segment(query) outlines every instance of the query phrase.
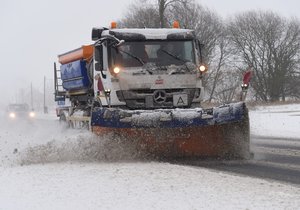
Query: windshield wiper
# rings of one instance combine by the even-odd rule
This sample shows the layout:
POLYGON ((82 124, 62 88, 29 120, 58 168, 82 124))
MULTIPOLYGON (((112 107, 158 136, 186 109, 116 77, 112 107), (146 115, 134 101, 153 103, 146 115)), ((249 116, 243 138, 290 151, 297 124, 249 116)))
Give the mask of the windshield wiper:
POLYGON ((187 62, 187 61, 183 59, 178 56, 173 54, 166 50, 162 49, 161 51, 167 54, 176 59, 185 62, 183 63, 187 62))
POLYGON ((187 61, 188 63, 188 60, 183 59, 178 56, 171 53, 170 52, 163 49, 161 51, 165 53, 178 60, 183 62, 183 63, 188 71, 191 71, 186 64, 187 61))
MULTIPOLYGON (((145 63, 141 58, 140 58, 126 51, 118 49, 119 51, 124 53, 139 61, 144 67, 145 63)), ((153 74, 153 72, 147 69, 146 70, 149 74, 153 74)))
POLYGON ((139 61, 143 66, 145 63, 142 59, 130 53, 123 50, 118 49, 119 51, 124 53, 139 61))

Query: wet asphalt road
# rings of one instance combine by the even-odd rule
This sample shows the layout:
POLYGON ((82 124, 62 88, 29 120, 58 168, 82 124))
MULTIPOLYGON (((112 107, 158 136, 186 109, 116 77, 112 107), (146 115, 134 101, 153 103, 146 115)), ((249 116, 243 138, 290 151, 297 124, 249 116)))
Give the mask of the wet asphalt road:
POLYGON ((251 160, 243 161, 215 161, 191 160, 178 163, 181 164, 194 166, 209 168, 209 169, 231 173, 246 176, 261 178, 269 180, 274 180, 295 185, 300 186, 300 139, 290 139, 271 137, 251 136, 251 140, 250 147, 253 157, 251 160))

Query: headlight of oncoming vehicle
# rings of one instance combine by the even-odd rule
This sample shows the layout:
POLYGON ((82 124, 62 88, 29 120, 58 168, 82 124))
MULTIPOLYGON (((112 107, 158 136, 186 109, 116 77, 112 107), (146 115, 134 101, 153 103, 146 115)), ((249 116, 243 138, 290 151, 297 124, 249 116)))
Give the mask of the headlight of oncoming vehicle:
POLYGON ((30 112, 29 115, 30 118, 34 118, 35 117, 35 113, 34 112, 30 112))
POLYGON ((9 114, 10 119, 11 118, 15 118, 16 116, 16 114, 12 112, 9 114))

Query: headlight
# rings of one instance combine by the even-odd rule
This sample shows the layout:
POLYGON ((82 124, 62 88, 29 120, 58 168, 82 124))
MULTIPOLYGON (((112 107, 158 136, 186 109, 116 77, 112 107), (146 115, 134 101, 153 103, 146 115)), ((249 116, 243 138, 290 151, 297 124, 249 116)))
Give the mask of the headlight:
POLYGON ((9 114, 10 119, 11 118, 15 118, 16 117, 15 112, 14 114, 13 112, 9 114))
POLYGON ((120 68, 119 67, 115 67, 113 70, 115 74, 118 74, 120 72, 120 68))
POLYGON ((29 115, 32 119, 33 118, 35 117, 35 113, 34 112, 30 112, 29 115))
POLYGON ((200 72, 204 73, 205 72, 207 71, 207 67, 204 65, 200 65, 199 68, 200 72))
POLYGON ((244 89, 248 88, 248 85, 247 84, 243 84, 240 86, 244 89))

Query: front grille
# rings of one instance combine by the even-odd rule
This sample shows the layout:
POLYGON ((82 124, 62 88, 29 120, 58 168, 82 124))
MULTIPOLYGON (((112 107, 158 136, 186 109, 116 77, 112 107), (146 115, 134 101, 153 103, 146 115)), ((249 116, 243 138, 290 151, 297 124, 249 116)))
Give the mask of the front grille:
POLYGON ((134 109, 138 109, 142 108, 143 109, 164 108, 173 108, 173 95, 178 94, 187 94, 188 98, 188 106, 190 106, 193 99, 195 93, 195 89, 166 89, 162 90, 144 89, 139 89, 135 90, 117 91, 117 96, 120 101, 124 101, 129 108, 134 109), (162 102, 159 100, 155 101, 155 97, 154 96, 157 91, 162 91, 165 98, 166 99, 162 102))

